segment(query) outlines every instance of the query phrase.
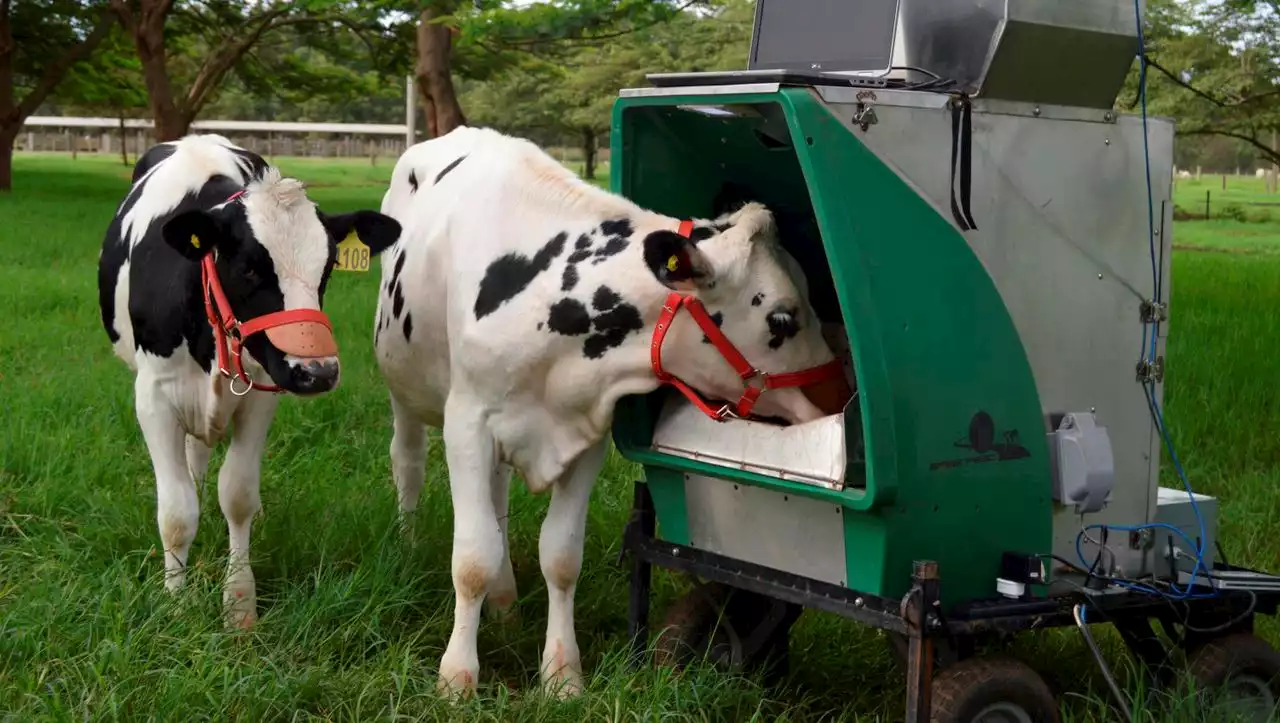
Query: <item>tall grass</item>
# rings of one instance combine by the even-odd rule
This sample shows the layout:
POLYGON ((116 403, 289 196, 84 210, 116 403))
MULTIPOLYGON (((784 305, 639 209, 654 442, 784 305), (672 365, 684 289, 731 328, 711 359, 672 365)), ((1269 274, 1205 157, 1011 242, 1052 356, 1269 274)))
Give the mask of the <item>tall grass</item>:
MULTIPOLYGON (((901 713, 902 679, 880 634, 827 615, 805 614, 793 634, 791 677, 780 690, 696 668, 678 677, 656 670, 628 671, 624 665, 627 576, 614 565, 636 468, 613 455, 593 496, 576 618, 589 686, 584 697, 555 704, 537 693, 537 669, 545 622, 545 590, 536 558, 539 523, 547 501, 515 487, 511 504, 512 554, 521 591, 521 624, 481 628, 482 695, 458 710, 434 697, 434 669, 449 634, 451 515, 440 444, 433 445, 417 525, 407 541, 394 532, 395 500, 388 462, 389 410, 370 350, 378 266, 366 275, 336 274, 327 302, 344 354, 344 387, 325 399, 282 401, 264 461, 262 515, 254 525, 252 551, 262 617, 252 634, 224 633, 217 612, 227 532, 213 494, 204 498, 187 590, 173 599, 162 590, 150 463, 133 414, 131 376, 111 354, 96 307, 95 264, 104 229, 127 184, 129 169, 107 159, 18 156, 15 193, 0 197, 0 548, 0 719, 9 720, 384 720, 892 720, 901 713)), ((1232 562, 1280 570, 1280 492, 1276 334, 1280 298, 1280 256, 1177 253, 1175 257, 1166 407, 1176 443, 1197 488, 1220 497, 1222 539, 1232 562)), ((1057 688, 1072 720, 1106 720, 1105 687, 1073 630, 1020 638, 1015 648, 1057 688)), ((303 176, 326 211, 377 208, 391 164, 280 159, 285 171, 303 176)), ((665 573, 656 573, 655 622, 684 583, 665 573)), ((1102 643, 1127 684, 1138 685, 1115 636, 1099 631, 1102 643)), ((1268 619, 1259 630, 1275 641, 1276 626, 1268 619)), ((1188 707, 1185 721, 1203 719, 1188 707)))

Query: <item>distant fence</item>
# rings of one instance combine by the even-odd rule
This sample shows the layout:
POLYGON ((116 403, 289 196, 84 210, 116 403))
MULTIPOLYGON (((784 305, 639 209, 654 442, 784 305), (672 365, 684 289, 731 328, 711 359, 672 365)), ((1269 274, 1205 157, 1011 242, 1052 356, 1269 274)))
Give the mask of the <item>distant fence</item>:
POLYGON ((1195 176, 1185 171, 1175 170, 1173 180, 1175 201, 1174 218, 1181 221, 1204 220, 1231 220, 1245 222, 1271 223, 1280 219, 1280 191, 1276 172, 1271 169, 1257 169, 1253 175, 1218 173, 1195 176))
MULTIPOLYGON (((264 122, 259 121, 197 120, 191 126, 192 132, 209 132, 222 134, 241 146, 265 155, 336 157, 395 157, 404 151, 408 126, 392 124, 264 122)), ((27 119, 15 145, 16 150, 46 152, 124 154, 136 155, 153 144, 151 120, 81 117, 31 116, 27 119)))
MULTIPOLYGON (((332 158, 368 158, 372 161, 398 157, 405 149, 408 126, 400 124, 324 123, 217 120, 196 120, 191 127, 192 132, 220 133, 238 145, 265 156, 294 156, 332 158)), ((135 157, 153 144, 153 122, 148 119, 124 119, 100 117, 33 116, 27 118, 15 144, 15 150, 35 152, 114 154, 135 157)), ((562 162, 581 162, 584 156, 580 148, 547 148, 548 152, 562 162)), ((609 153, 607 148, 598 151, 597 163, 607 163, 609 153)))

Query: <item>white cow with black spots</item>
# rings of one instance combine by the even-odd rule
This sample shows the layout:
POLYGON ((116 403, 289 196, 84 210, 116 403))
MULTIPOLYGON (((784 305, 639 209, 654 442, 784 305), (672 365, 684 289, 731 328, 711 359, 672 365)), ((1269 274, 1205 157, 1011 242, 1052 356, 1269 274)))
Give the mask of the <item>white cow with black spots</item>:
MULTIPOLYGON (((585 183, 531 143, 482 128, 463 127, 410 148, 398 159, 381 210, 402 224, 402 238, 385 257, 375 325, 377 359, 390 391, 395 426, 390 452, 402 515, 414 511, 424 479, 427 425, 442 427, 454 514, 452 573, 456 596, 453 630, 439 667, 439 686, 444 692, 469 693, 478 682, 477 632, 483 601, 499 616, 513 605, 517 593, 505 536, 510 469, 518 469, 533 493, 551 490, 550 507, 541 529, 539 555, 550 598, 540 677, 550 692, 571 696, 582 689, 581 661, 573 623, 573 596, 582 561, 585 516, 590 492, 605 457, 615 405, 621 396, 653 392, 660 384, 650 360, 651 334, 673 290, 697 298, 746 360, 771 373, 830 367, 833 357, 805 295, 795 262, 779 249, 772 214, 754 202, 716 219, 685 224, 585 183)), ((664 338, 661 361, 665 370, 710 398, 737 400, 744 383, 690 316, 680 313, 664 338)), ((756 413, 800 424, 824 415, 799 388, 766 390, 755 405, 756 413)))

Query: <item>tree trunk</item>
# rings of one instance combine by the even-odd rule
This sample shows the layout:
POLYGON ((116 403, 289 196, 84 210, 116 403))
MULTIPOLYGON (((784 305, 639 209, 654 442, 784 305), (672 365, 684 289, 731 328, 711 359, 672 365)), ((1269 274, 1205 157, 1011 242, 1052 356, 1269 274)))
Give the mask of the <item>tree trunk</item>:
POLYGON ((119 125, 120 139, 122 159, 122 163, 125 167, 129 166, 127 147, 127 133, 124 115, 119 116, 119 125))
POLYGON ((424 118, 424 126, 427 138, 435 138, 438 134, 438 121, 436 116, 434 103, 427 93, 426 89, 419 85, 419 91, 424 118))
POLYGON ((189 122, 176 104, 167 70, 162 29, 142 28, 136 37, 136 41, 148 96, 148 102, 154 123, 154 137, 157 142, 163 142, 177 140, 187 133, 189 122))
POLYGON ((14 42, 12 36, 9 0, 0 0, 0 192, 7 192, 12 190, 12 166, 13 148, 21 123, 21 116, 14 104, 14 63, 13 58, 14 42))
POLYGON ((139 12, 135 15, 129 5, 121 0, 114 0, 113 4, 122 22, 133 38, 142 70, 148 97, 148 103, 154 123, 154 137, 157 142, 177 140, 186 134, 193 116, 180 106, 174 95, 167 67, 164 31, 165 20, 171 7, 171 0, 144 0, 138 4, 139 12))
POLYGON ((15 124, 11 126, 0 127, 0 192, 9 192, 12 188, 12 165, 15 143, 21 124, 15 124))
POLYGON ((415 76, 423 98, 427 116, 428 131, 431 137, 438 137, 466 123, 451 77, 452 32, 450 28, 431 21, 443 14, 437 8, 429 6, 422 11, 417 29, 417 61, 415 67, 415 76))
POLYGON ((596 167, 597 144, 596 134, 594 130, 590 128, 582 128, 582 149, 584 153, 584 177, 588 180, 594 180, 596 167))

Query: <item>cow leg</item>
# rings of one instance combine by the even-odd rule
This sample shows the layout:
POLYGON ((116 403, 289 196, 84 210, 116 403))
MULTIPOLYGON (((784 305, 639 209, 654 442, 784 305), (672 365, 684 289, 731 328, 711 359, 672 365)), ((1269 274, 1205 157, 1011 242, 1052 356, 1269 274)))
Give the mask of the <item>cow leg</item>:
POLYGON ((185 435, 185 449, 188 471, 194 482, 199 500, 203 500, 204 494, 204 484, 207 473, 211 451, 210 447, 191 435, 185 435))
POLYGON ((519 620, 514 606, 517 598, 517 587, 510 556, 508 529, 509 511, 509 495, 512 472, 511 466, 498 462, 491 483, 492 502, 501 532, 503 554, 498 576, 488 590, 486 603, 490 616, 497 620, 513 624, 519 620))
POLYGON ((199 502, 185 456, 184 443, 185 433, 172 405, 148 374, 140 372, 135 381, 135 412, 152 461, 157 491, 157 521, 165 559, 165 587, 172 592, 182 587, 185 581, 185 569, 191 544, 196 534, 199 516, 199 502))
POLYGON ((399 521, 406 526, 412 513, 416 508, 424 482, 427 445, 426 427, 392 396, 391 401, 394 429, 390 449, 393 477, 397 490, 399 509, 399 521))
POLYGON ((262 456, 278 400, 275 394, 257 392, 247 395, 233 414, 231 443, 218 477, 219 503, 228 525, 229 539, 228 574, 224 585, 223 602, 228 626, 247 630, 256 623, 256 585, 249 558, 252 517, 260 510, 260 469, 262 456))
POLYGON ((477 634, 485 593, 498 577, 503 559, 503 539, 493 502, 491 481, 494 475, 496 459, 494 441, 477 409, 455 393, 450 395, 446 403, 443 432, 454 516, 453 544, 451 568, 455 592, 455 605, 453 629, 439 668, 438 689, 442 692, 466 695, 474 691, 479 673, 477 634))
POLYGON ((582 563, 585 527, 589 497, 603 462, 607 444, 606 438, 584 452, 565 477, 553 487, 551 503, 541 529, 539 548, 540 565, 547 585, 549 599, 547 631, 541 666, 542 683, 546 691, 563 698, 574 696, 581 692, 583 683, 580 656, 574 625, 574 594, 582 563))

